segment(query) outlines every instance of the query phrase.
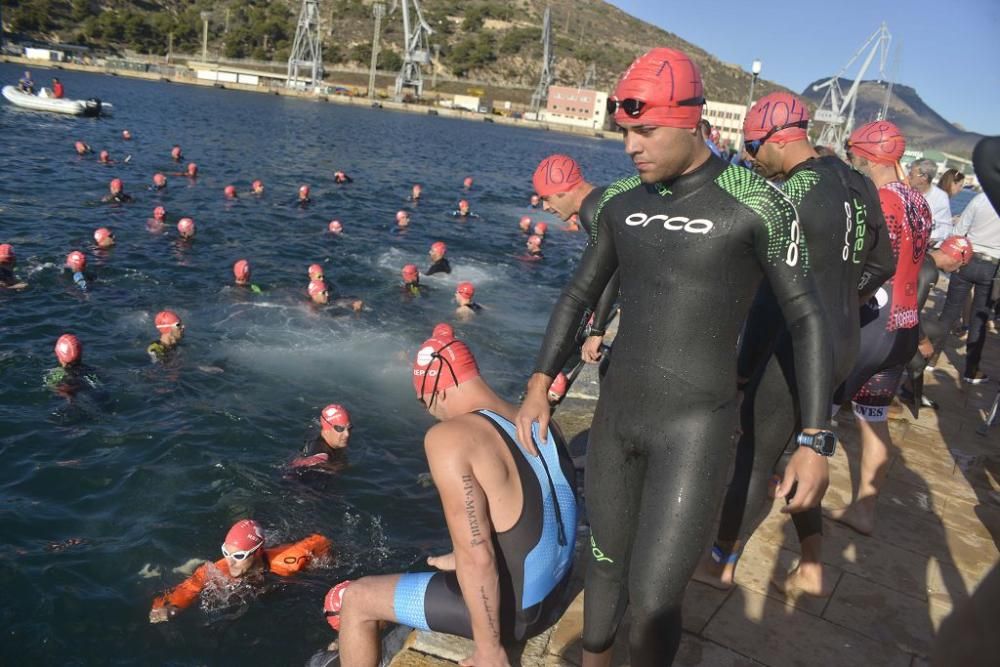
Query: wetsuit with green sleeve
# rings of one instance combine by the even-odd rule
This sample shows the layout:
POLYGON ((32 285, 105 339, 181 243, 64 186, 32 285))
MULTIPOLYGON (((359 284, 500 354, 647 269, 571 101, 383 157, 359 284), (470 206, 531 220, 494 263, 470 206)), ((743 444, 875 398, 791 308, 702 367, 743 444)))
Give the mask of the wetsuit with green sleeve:
POLYGON ((611 184, 604 194, 589 243, 575 273, 554 308, 535 369, 553 378, 573 350, 574 336, 583 310, 594 305, 614 272, 620 267, 622 313, 613 362, 605 376, 592 424, 587 457, 586 495, 591 526, 592 561, 587 569, 583 648, 600 653, 611 646, 626 605, 631 605, 630 657, 635 667, 670 664, 678 648, 681 634, 681 601, 688 581, 711 534, 728 475, 736 420, 736 347, 753 297, 763 276, 769 278, 792 339, 804 426, 822 429, 827 425, 833 362, 831 344, 811 274, 809 254, 795 208, 784 194, 756 174, 712 156, 695 169, 670 181, 645 186, 636 175, 611 184))
MULTIPOLYGON (((860 295, 869 294, 891 278, 895 268, 890 239, 873 182, 835 157, 808 159, 789 171, 782 188, 795 205, 809 245, 811 265, 831 336, 834 367, 829 396, 850 373, 858 354, 860 334, 860 295)), ((771 285, 765 281, 759 289, 747 321, 737 365, 739 376, 746 379, 740 418, 741 428, 733 479, 728 488, 720 518, 718 542, 712 556, 719 560, 728 553, 728 544, 751 534, 763 518, 770 476, 792 438, 800 428, 796 376, 790 339, 771 285)), ((792 515, 800 541, 822 531, 822 517, 819 507, 792 515)))

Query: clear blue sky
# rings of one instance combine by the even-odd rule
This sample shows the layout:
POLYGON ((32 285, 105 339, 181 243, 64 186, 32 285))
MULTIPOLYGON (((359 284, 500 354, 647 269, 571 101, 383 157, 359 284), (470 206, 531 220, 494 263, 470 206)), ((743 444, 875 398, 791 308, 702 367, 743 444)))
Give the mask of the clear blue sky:
MULTIPOLYGON (((818 78, 833 76, 884 20, 893 36, 893 49, 902 42, 897 81, 915 88, 926 103, 951 122, 956 122, 971 131, 1000 136, 1000 0, 837 0, 833 2, 775 2, 771 0, 711 0, 707 2, 664 0, 609 0, 624 11, 675 34, 728 62, 748 67, 755 57, 764 63, 761 76, 799 92, 818 78)), ((869 71, 877 74, 877 60, 869 71)))

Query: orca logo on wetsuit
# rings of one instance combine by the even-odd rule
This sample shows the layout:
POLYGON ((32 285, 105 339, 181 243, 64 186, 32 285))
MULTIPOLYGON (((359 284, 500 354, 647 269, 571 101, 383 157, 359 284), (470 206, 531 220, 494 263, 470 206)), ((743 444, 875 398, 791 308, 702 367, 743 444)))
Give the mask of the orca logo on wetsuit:
POLYGON ((626 218, 625 223, 630 226, 640 226, 644 228, 651 222, 662 222, 664 229, 670 231, 682 231, 694 234, 707 234, 715 226, 712 221, 705 219, 692 219, 682 216, 670 216, 659 214, 651 216, 639 212, 631 214, 626 218))

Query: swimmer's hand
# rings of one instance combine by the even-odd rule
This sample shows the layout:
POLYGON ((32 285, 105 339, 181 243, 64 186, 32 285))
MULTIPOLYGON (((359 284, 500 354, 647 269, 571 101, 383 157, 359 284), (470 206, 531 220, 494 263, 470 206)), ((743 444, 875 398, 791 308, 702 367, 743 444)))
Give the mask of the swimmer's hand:
POLYGON ((440 556, 431 556, 427 558, 427 564, 441 571, 456 571, 456 563, 454 551, 453 552, 440 556))
POLYGON ((817 506, 822 499, 829 484, 829 468, 828 459, 809 448, 800 446, 792 456, 775 491, 775 498, 787 498, 793 487, 796 493, 780 511, 784 513, 797 513, 817 506))
POLYGON ((494 647, 487 648, 480 648, 478 645, 473 655, 459 662, 460 667, 511 667, 503 647, 498 644, 494 647))
POLYGON ((529 381, 524 399, 515 419, 519 443, 532 455, 539 456, 532 434, 532 423, 537 421, 539 429, 539 438, 542 442, 548 439, 548 429, 551 413, 547 395, 548 390, 552 382, 552 378, 542 373, 534 373, 529 381))
POLYGON ((596 363, 602 360, 603 355, 601 347, 603 340, 603 336, 588 336, 581 348, 581 356, 584 361, 588 363, 596 363))
POLYGON ((179 611, 177 607, 167 604, 167 605, 152 608, 149 614, 149 622, 152 624, 164 622, 171 620, 179 611))

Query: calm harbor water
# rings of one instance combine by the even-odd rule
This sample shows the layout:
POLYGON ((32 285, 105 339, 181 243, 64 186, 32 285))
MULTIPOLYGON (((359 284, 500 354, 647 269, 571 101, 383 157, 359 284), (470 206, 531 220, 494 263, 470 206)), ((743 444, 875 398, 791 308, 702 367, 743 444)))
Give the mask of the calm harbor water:
MULTIPOLYGON (((58 71, 70 97, 99 97, 116 105, 115 117, 96 120, 35 113, 0 104, 0 242, 14 243, 25 292, 0 292, 0 627, 0 664, 299 664, 333 637, 320 612, 324 591, 342 578, 402 569, 449 547, 436 494, 418 479, 426 470, 421 436, 432 421, 412 398, 408 359, 436 322, 449 320, 474 350, 489 381, 507 398, 516 398, 529 371, 550 309, 586 239, 560 231, 556 219, 528 207, 531 171, 542 157, 557 150, 577 156, 591 181, 603 183, 630 170, 619 142, 259 95, 58 71), (262 521, 272 544, 321 531, 337 545, 335 562, 293 579, 278 581, 249 605, 232 600, 190 610, 166 625, 149 626, 147 614, 153 596, 187 576, 179 570, 192 559, 216 559, 228 525, 248 515, 262 521), (318 410, 331 401, 346 404, 355 422, 348 469, 338 474, 291 474, 286 465, 317 428, 318 410), (66 330, 79 336, 99 385, 69 400, 45 386, 43 376, 56 365, 51 348, 66 330), (403 302, 396 284, 403 263, 427 264, 427 248, 435 239, 447 242, 454 273, 423 279, 433 289, 425 299, 403 302), (321 262, 336 293, 365 299, 366 311, 354 317, 306 305, 306 266, 321 262), (144 349, 157 335, 151 319, 164 307, 178 311, 188 325, 180 354, 166 366, 152 366, 144 349), (522 214, 550 222, 550 240, 541 264, 521 263, 524 239, 515 225, 522 214), (197 182, 172 176, 164 192, 147 191, 153 173, 179 171, 168 155, 175 142, 201 169, 197 182), (472 280, 485 311, 471 323, 454 322, 452 296, 460 280, 472 280), (152 234, 146 224, 157 204, 166 206, 170 222, 193 216, 199 232, 192 245, 179 244, 174 226, 152 234), (82 294, 61 271, 65 256, 73 248, 87 252, 92 290, 82 294), (264 294, 253 297, 230 287, 232 263, 246 257, 264 294), (121 177, 136 202, 121 207, 98 203, 112 177, 121 177), (109 151, 116 164, 107 167, 73 153, 77 139, 109 151), (94 250, 92 232, 101 225, 113 228, 119 245, 107 252, 94 250), (448 215, 465 196, 482 219, 461 223, 448 215), (399 208, 411 210, 413 226, 405 235, 391 233, 399 208), (304 210, 292 206, 301 183, 311 184, 314 203, 304 210), (425 196, 416 207, 404 202, 413 182, 422 183, 425 196), (353 176, 354 184, 337 186, 331 178, 337 168, 353 176), (266 182, 264 197, 247 196, 253 178, 266 182), (325 228, 336 217, 347 231, 336 239, 325 228), (223 199, 226 184, 238 185, 240 200, 223 199), (460 190, 466 174, 477 181, 470 193, 460 190), (127 143, 119 135, 125 127, 136 137, 127 143)), ((21 69, 0 64, 0 81, 15 82, 21 69)), ((51 72, 38 70, 35 79, 47 85, 51 72)))

